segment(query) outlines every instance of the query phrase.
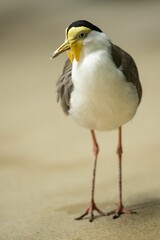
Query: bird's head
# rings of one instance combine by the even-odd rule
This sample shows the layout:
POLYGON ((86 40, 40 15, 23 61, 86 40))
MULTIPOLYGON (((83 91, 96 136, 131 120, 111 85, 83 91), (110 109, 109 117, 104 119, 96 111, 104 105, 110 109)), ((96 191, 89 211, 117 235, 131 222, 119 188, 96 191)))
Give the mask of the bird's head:
POLYGON ((91 31, 95 31, 102 32, 99 28, 87 21, 83 20, 79 20, 74 22, 66 29, 65 34, 65 41, 53 54, 51 58, 52 59, 56 57, 60 54, 66 51, 68 51, 68 56, 71 62, 73 61, 73 58, 75 58, 78 62, 80 58, 84 40, 86 39, 88 35, 91 31))

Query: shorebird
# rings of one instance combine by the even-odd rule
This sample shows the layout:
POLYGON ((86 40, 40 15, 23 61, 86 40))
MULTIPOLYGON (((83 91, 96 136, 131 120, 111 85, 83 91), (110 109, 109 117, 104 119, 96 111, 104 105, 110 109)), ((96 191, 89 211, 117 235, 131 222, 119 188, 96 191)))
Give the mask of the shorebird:
POLYGON ((69 25, 66 29, 65 34, 65 42, 52 54, 51 60, 67 50, 68 58, 65 63, 62 73, 57 82, 57 91, 58 101, 60 101, 64 113, 71 116, 75 122, 81 126, 90 130, 93 143, 94 162, 92 182, 91 197, 90 203, 82 215, 76 218, 76 220, 82 219, 88 214, 90 223, 95 219, 94 211, 103 216, 113 214, 113 218, 117 218, 122 214, 135 212, 129 210, 124 207, 122 197, 122 126, 133 118, 141 101, 142 93, 142 89, 136 65, 132 57, 126 52, 119 47, 112 43, 107 34, 103 33, 101 29, 86 20, 78 20, 69 25), (119 166, 119 199, 117 208, 106 214, 98 208, 95 202, 95 183, 97 160, 99 150, 99 146, 96 139, 95 130, 100 131, 108 131, 118 129, 118 145, 117 150, 119 166))

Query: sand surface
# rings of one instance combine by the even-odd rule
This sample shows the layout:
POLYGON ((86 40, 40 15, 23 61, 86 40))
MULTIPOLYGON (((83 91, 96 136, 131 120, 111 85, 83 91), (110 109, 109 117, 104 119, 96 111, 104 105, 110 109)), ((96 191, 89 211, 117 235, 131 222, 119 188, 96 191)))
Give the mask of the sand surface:
MULTIPOLYGON (((105 1, 58 1, 32 1, 6 1, 0 2, 0 76, 0 198, 0 240, 133 240, 160 240, 160 133, 159 129, 160 115, 160 82, 159 78, 160 62, 160 1, 135 1, 131 3, 124 1, 105 1), (75 221, 74 218, 84 211, 89 201, 93 161, 91 141, 89 132, 76 125, 69 117, 65 117, 56 101, 55 84, 66 58, 65 54, 53 61, 49 60, 51 53, 64 41, 64 29, 73 21, 79 19, 87 19, 96 24, 112 38, 113 42, 122 47, 132 55, 137 63, 144 92, 142 102, 134 119, 124 127, 124 153, 123 158, 124 202, 127 207, 137 211, 137 215, 125 215, 115 221, 110 217, 97 217, 93 223, 89 223, 88 218, 81 221, 75 221)), ((101 150, 99 157, 96 187, 96 201, 99 207, 107 212, 113 209, 117 201, 118 191, 118 161, 115 153, 117 142, 117 131, 110 132, 98 132, 97 136, 101 150)))

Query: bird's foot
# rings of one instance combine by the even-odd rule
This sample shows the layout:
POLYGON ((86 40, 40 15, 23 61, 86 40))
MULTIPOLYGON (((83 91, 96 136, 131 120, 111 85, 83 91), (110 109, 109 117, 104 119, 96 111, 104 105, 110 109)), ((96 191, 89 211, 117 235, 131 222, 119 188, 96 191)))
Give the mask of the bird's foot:
POLYGON ((121 205, 117 205, 119 206, 115 209, 107 213, 107 216, 113 215, 113 219, 115 219, 119 217, 123 214, 136 214, 136 212, 131 210, 126 209, 122 204, 121 205))
POLYGON ((96 211, 100 214, 98 215, 105 216, 107 215, 99 209, 96 205, 94 201, 92 201, 87 208, 83 214, 76 218, 74 219, 76 220, 80 220, 84 218, 85 216, 89 215, 89 222, 92 222, 93 221, 95 217, 93 212, 96 211))

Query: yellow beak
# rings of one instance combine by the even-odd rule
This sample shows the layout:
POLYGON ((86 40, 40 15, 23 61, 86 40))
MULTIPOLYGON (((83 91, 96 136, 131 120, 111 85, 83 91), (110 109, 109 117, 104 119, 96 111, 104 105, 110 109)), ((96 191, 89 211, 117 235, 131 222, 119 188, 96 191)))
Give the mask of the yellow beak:
POLYGON ((71 50, 68 52, 68 56, 71 62, 73 61, 73 56, 75 57, 76 61, 79 61, 81 53, 82 45, 82 41, 78 41, 73 39, 74 40, 67 40, 55 51, 51 57, 51 60, 56 57, 60 54, 66 51, 71 50))
POLYGON ((70 49, 70 45, 68 40, 66 41, 52 54, 51 59, 55 58, 56 57, 60 54, 70 49))

